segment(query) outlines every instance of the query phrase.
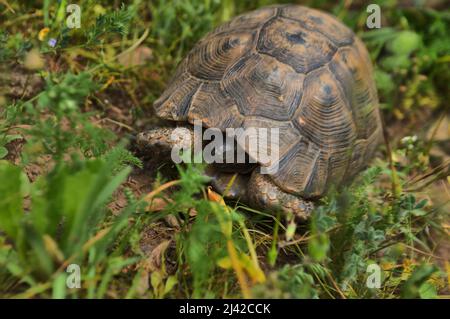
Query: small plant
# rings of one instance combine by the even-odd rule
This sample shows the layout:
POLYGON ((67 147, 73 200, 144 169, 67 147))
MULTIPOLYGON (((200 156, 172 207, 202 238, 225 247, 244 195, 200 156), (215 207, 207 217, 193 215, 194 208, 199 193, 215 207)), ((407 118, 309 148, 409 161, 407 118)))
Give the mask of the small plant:
POLYGON ((400 120, 415 114, 414 110, 425 109, 436 109, 446 98, 435 93, 437 88, 448 79, 449 65, 445 61, 448 57, 449 46, 448 35, 450 20, 447 14, 431 10, 405 10, 393 9, 388 11, 390 20, 397 21, 395 28, 385 27, 378 30, 365 32, 361 35, 366 41, 374 58, 379 60, 375 74, 384 107, 390 111, 394 117, 400 120))
POLYGON ((128 33, 129 25, 132 19, 132 14, 131 7, 128 8, 123 5, 119 10, 99 15, 96 19, 95 23, 89 30, 86 34, 86 45, 96 44, 102 37, 106 35, 117 34, 124 36, 128 33))
POLYGON ((88 73, 81 73, 77 75, 68 73, 58 82, 48 79, 46 89, 38 96, 36 105, 31 102, 26 102, 21 107, 25 112, 25 118, 20 118, 32 127, 24 132, 30 136, 27 146, 28 154, 36 156, 46 154, 52 155, 58 161, 62 160, 64 155, 75 149, 80 149, 83 155, 88 157, 102 155, 108 148, 107 142, 112 140, 113 136, 108 131, 96 126, 89 120, 92 114, 80 112, 82 103, 90 92, 96 89, 88 73))
POLYGON ((9 245, 2 246, 0 263, 9 275, 16 278, 15 288, 9 291, 24 291, 24 296, 31 296, 35 293, 45 294, 47 290, 59 297, 64 297, 66 281, 60 278, 66 278, 66 267, 70 264, 82 265, 84 277, 99 267, 107 267, 107 253, 115 241, 117 234, 127 226, 127 219, 132 210, 126 210, 118 217, 110 216, 104 206, 108 201, 113 193, 131 170, 127 167, 111 177, 110 170, 111 161, 93 160, 85 162, 76 162, 70 165, 61 164, 47 176, 42 177, 30 185, 26 176, 20 168, 4 161, 0 163, 0 173, 2 198, 0 202, 0 227, 10 241, 9 245), (25 206, 25 197, 30 197, 30 205, 25 206), (41 285, 39 292, 32 292, 37 285, 41 285))
POLYGON ((32 46, 31 42, 24 39, 22 34, 10 35, 6 31, 2 30, 0 33, 0 62, 4 63, 9 62, 16 59, 22 58, 25 53, 30 50, 32 46))

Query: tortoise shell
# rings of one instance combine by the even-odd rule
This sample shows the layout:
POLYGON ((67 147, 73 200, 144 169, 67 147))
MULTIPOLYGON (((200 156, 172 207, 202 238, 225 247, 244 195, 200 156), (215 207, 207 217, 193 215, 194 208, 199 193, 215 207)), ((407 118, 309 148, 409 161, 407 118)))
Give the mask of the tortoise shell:
POLYGON ((227 128, 246 128, 250 127, 279 128, 279 170, 270 175, 274 183, 287 192, 307 198, 321 197, 331 184, 340 184, 348 180, 361 170, 372 156, 381 136, 381 126, 376 88, 372 76, 372 67, 366 48, 353 32, 333 17, 323 12, 297 5, 280 5, 260 9, 237 17, 219 27, 200 40, 179 66, 168 88, 154 104, 157 115, 165 119, 191 122, 201 119, 203 126, 219 128, 223 131, 227 128))

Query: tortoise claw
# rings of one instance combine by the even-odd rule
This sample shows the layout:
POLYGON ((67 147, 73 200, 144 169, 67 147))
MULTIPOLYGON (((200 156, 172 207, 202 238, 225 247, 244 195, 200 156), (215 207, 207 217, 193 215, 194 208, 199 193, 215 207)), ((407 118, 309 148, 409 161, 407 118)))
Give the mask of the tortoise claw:
POLYGON ((300 197, 285 192, 273 183, 269 176, 261 174, 258 170, 254 170, 250 179, 247 194, 250 205, 254 205, 265 210, 276 210, 281 209, 284 213, 288 214, 292 213, 298 220, 307 220, 311 214, 314 207, 313 203, 300 197))

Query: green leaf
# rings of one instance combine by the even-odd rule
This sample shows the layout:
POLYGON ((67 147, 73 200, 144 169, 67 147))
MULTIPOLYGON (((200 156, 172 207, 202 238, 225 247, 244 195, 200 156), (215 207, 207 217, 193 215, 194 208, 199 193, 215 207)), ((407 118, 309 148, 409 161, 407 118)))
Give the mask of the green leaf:
POLYGON ((389 56, 381 60, 381 64, 384 69, 388 71, 397 71, 401 69, 406 69, 411 66, 411 61, 407 55, 395 55, 393 56, 389 56))
POLYGON ((30 248, 26 261, 29 263, 27 266, 32 268, 37 274, 38 277, 44 275, 49 276, 53 273, 54 269, 53 258, 49 253, 46 248, 42 237, 36 230, 33 226, 29 224, 25 224, 24 229, 26 236, 25 240, 28 244, 30 248))
POLYGON ((85 242, 95 229, 100 221, 104 216, 105 210, 104 206, 113 193, 126 178, 131 170, 128 166, 116 175, 111 177, 110 168, 107 162, 99 160, 88 162, 86 168, 74 175, 67 178, 65 182, 64 205, 68 220, 70 219, 67 239, 64 244, 66 251, 76 249, 85 242))
POLYGON ((423 288, 422 287, 433 274, 438 270, 437 266, 433 265, 423 264, 415 269, 414 271, 402 287, 401 292, 401 296, 408 299, 412 298, 416 298, 420 297, 420 291, 425 294, 429 293, 427 287, 423 288))
POLYGON ((390 74, 379 69, 376 69, 374 73, 375 80, 377 84, 377 86, 384 94, 388 94, 392 92, 395 88, 395 84, 390 74))
POLYGON ((20 168, 6 161, 0 161, 0 218, 0 229, 2 230, 14 240, 18 240, 20 230, 21 222, 23 218, 23 197, 22 186, 23 174, 20 168))
POLYGON ((316 261, 321 261, 325 259, 327 255, 330 246, 329 237, 324 233, 321 234, 315 234, 315 236, 310 239, 308 243, 308 250, 312 258, 316 261))
POLYGON ((438 295, 436 287, 432 284, 428 282, 426 282, 420 286, 419 290, 419 294, 421 299, 433 299, 437 298, 437 294, 438 295))
POLYGON ((18 139, 22 139, 22 136, 18 134, 14 134, 10 135, 6 135, 5 139, 6 143, 4 144, 6 144, 18 139))
POLYGON ((412 211, 411 209, 411 214, 414 216, 425 216, 427 212, 421 209, 413 209, 412 211))
POLYGON ((5 147, 1 146, 0 147, 0 159, 4 158, 8 153, 8 151, 5 147))
POLYGON ((428 200, 426 199, 421 200, 417 205, 416 203, 415 209, 421 209, 425 207, 428 202, 428 200))
POLYGON ((408 55, 419 48, 421 46, 422 40, 420 35, 412 31, 402 31, 397 34, 396 37, 388 42, 387 47, 388 50, 396 55, 408 55))
POLYGON ((53 282, 52 293, 52 299, 64 299, 66 296, 67 282, 66 284, 67 274, 64 272, 59 274, 53 282))
POLYGON ((176 276, 169 276, 166 281, 164 291, 164 295, 165 295, 171 291, 175 286, 178 282, 176 276))

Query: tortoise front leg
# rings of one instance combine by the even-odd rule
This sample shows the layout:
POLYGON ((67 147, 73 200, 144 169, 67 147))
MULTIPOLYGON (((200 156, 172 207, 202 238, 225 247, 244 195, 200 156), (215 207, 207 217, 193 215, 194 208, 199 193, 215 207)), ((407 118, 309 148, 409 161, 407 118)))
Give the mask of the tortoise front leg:
POLYGON ((138 134, 136 138, 136 144, 139 151, 144 155, 153 159, 161 161, 169 161, 172 157, 172 152, 175 147, 182 147, 185 149, 192 149, 194 141, 194 133, 192 127, 188 126, 184 126, 182 127, 165 127, 153 129, 138 134), (190 134, 190 138, 186 138, 185 135, 183 139, 183 134, 190 134))
POLYGON ((314 207, 312 202, 303 199, 294 195, 285 192, 276 185, 273 182, 267 174, 261 174, 256 168, 252 174, 249 181, 247 191, 247 196, 250 206, 254 206, 266 210, 275 211, 280 209, 284 212, 293 214, 301 220, 307 220, 309 217, 314 207))

